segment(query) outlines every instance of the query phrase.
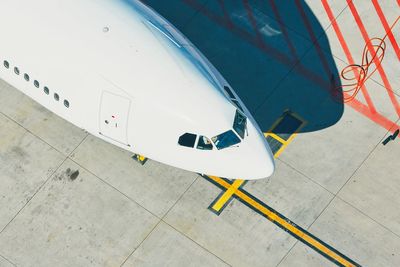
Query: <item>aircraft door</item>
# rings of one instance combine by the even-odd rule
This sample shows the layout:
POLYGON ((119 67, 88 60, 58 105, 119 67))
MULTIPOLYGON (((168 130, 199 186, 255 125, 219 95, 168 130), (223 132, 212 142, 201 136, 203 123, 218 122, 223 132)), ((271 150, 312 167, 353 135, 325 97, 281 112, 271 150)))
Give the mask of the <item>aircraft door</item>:
POLYGON ((127 132, 129 119, 129 114, 131 101, 127 98, 105 91, 104 90, 101 98, 100 113, 100 134, 106 137, 125 145, 129 146, 128 141, 128 136, 127 132))

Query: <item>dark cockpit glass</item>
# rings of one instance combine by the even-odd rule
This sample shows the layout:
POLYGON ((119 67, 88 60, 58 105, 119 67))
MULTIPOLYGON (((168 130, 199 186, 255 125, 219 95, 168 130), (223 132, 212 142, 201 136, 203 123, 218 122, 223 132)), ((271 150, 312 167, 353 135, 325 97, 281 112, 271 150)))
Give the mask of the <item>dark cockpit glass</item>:
POLYGON ((194 147, 197 136, 194 134, 189 133, 185 133, 179 137, 178 144, 182 146, 189 147, 194 147))
POLYGON ((236 111, 235 117, 234 121, 233 128, 238 135, 243 139, 245 134, 247 123, 247 117, 243 114, 237 110, 236 111))
POLYGON ((220 150, 226 148, 239 143, 241 142, 240 138, 231 130, 230 130, 212 138, 212 140, 219 151, 220 150))
POLYGON ((204 136, 200 136, 199 139, 197 146, 197 149, 204 150, 212 150, 213 148, 213 146, 211 142, 208 138, 204 136))

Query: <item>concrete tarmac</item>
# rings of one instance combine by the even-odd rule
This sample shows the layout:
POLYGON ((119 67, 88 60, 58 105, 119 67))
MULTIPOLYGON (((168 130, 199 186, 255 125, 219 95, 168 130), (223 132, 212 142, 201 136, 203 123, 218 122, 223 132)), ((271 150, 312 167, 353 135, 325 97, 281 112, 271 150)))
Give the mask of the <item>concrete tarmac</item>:
MULTIPOLYGON (((324 74, 324 64, 318 60, 326 56, 328 69, 335 73, 343 86, 347 83, 339 73, 350 63, 360 63, 365 43, 362 27, 369 37, 385 37, 384 21, 391 25, 400 13, 400 3, 395 1, 301 1, 297 17, 284 16, 288 9, 274 1, 265 1, 265 8, 256 1, 233 1, 227 3, 226 13, 218 13, 217 1, 148 1, 144 1, 169 19, 196 44, 217 67, 229 56, 230 43, 242 61, 255 65, 252 94, 246 94, 246 85, 251 73, 239 73, 233 67, 222 72, 254 113, 262 128, 268 129, 287 108, 306 119, 307 125, 287 146, 276 160, 276 171, 271 178, 246 182, 242 189, 361 266, 400 266, 400 137, 384 145, 383 141, 399 127, 399 115, 394 104, 400 101, 400 53, 396 44, 400 43, 400 24, 393 27, 392 34, 385 41, 387 46, 385 56, 378 70, 368 79, 353 101, 346 103, 329 102, 330 96, 318 87, 330 78, 324 74), (207 40, 207 30, 196 34, 196 29, 215 28, 213 41, 232 40, 224 46, 207 40), (275 50, 264 50, 257 40, 257 32, 262 33, 263 42, 275 50), (298 61, 281 60, 290 53, 297 54, 298 61), (308 31, 300 8, 309 20, 313 35, 308 31), (259 67, 276 66, 272 74, 259 67), (253 61, 246 62, 246 54, 239 54, 242 47, 253 61), (266 93, 257 86, 274 88, 266 93), (223 23, 224 19, 230 18, 231 24, 223 23), (252 15, 256 23, 252 26, 252 15)), ((0 266, 280 266, 341 266, 281 228, 236 198, 230 200, 218 216, 208 208, 223 190, 200 175, 171 167, 149 159, 143 166, 132 160, 132 155, 83 131, 44 108, 5 82, 0 80, 0 266)))

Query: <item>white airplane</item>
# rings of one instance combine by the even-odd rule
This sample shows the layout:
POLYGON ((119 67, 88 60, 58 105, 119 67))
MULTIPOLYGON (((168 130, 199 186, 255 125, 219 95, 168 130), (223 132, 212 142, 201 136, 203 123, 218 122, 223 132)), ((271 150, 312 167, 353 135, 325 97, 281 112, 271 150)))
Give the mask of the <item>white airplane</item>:
POLYGON ((129 151, 169 165, 199 173, 235 179, 258 179, 270 176, 274 170, 274 160, 270 149, 259 127, 236 93, 205 57, 172 25, 153 10, 137 0, 2 0, 0 6, 0 77, 51 111, 77 126, 106 141, 129 151))

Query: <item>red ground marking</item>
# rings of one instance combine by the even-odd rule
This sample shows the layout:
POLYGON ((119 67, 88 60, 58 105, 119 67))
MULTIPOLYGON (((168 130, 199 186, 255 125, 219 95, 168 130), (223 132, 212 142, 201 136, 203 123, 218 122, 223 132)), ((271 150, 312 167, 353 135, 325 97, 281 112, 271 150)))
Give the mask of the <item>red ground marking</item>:
POLYGON ((331 71, 328 63, 318 42, 311 25, 307 17, 301 4, 300 0, 295 0, 295 3, 298 10, 301 16, 305 26, 315 48, 320 59, 327 76, 328 80, 331 77, 332 73, 331 71))
POLYGON ((291 53, 293 57, 297 62, 298 58, 296 50, 289 37, 288 33, 281 17, 275 3, 275 0, 271 0, 269 1, 275 16, 277 20, 280 27, 281 32, 282 32, 287 43, 289 47, 291 53))
POLYGON ((386 33, 387 33, 387 37, 388 37, 394 49, 398 59, 399 59, 400 62, 400 49, 392 32, 384 14, 377 0, 372 0, 372 2, 379 17, 381 21, 386 33))
POLYGON ((210 19, 222 26, 227 28, 231 31, 250 43, 264 51, 268 53, 274 58, 281 63, 289 66, 293 66, 295 62, 289 58, 285 54, 271 46, 265 44, 261 47, 257 41, 255 40, 253 35, 248 32, 237 27, 231 28, 228 21, 213 13, 208 10, 201 4, 200 4, 195 0, 181 0, 195 9, 201 12, 210 19))
POLYGON ((248 2, 248 0, 242 0, 248 16, 250 22, 253 28, 254 32, 256 35, 257 40, 259 43, 259 45, 263 47, 264 46, 264 42, 262 36, 261 36, 257 26, 257 23, 254 17, 251 7, 248 2))
MULTIPOLYGON (((353 101, 346 103, 349 105, 353 107, 353 108, 372 120, 373 121, 382 126, 386 129, 394 132, 396 127, 399 127, 393 122, 376 112, 373 112, 364 108, 362 103, 355 99, 353 101), (392 126, 397 126, 395 127, 392 128, 392 126)), ((354 61, 345 41, 343 36, 338 26, 334 16, 330 7, 326 0, 322 0, 322 3, 335 31, 345 53, 350 63, 354 62, 354 61)))
MULTIPOLYGON (((286 55, 282 53, 278 50, 265 44, 264 47, 260 47, 254 39, 254 36, 243 30, 237 27, 231 28, 228 22, 223 19, 219 16, 210 11, 200 4, 195 0, 181 0, 195 9, 201 12, 210 19, 217 23, 221 26, 227 28, 245 40, 257 47, 262 51, 272 57, 276 60, 286 65, 291 66, 293 65, 293 61, 286 57, 286 55)), ((355 99, 351 102, 347 103, 351 107, 379 125, 392 132, 396 131, 393 126, 399 127, 393 122, 378 113, 371 111, 369 107, 355 99)), ((323 88, 329 88, 330 84, 319 75, 308 69, 302 65, 298 65, 294 70, 296 72, 302 75, 311 81, 323 88)), ((327 0, 322 0, 325 8, 330 8, 326 1, 327 0)))
POLYGON ((370 109, 365 105, 357 100, 358 99, 353 99, 352 101, 345 103, 350 106, 357 111, 367 117, 374 122, 387 130, 392 132, 392 133, 398 128, 400 128, 400 126, 395 124, 394 122, 388 119, 382 115, 378 113, 372 113, 370 109))
MULTIPOLYGON (((400 116, 400 107, 398 102, 394 94, 390 83, 389 82, 385 72, 380 63, 375 56, 374 58, 373 56, 374 63, 377 68, 380 75, 382 79, 387 92, 396 111, 399 116, 400 116)), ((372 45, 369 41, 370 39, 367 32, 355 7, 352 1, 353 0, 347 0, 348 5, 358 26, 367 45, 370 54, 373 55, 375 54, 375 50, 372 45)))
MULTIPOLYGON (((233 33, 237 35, 251 44, 259 48, 263 52, 267 54, 273 58, 277 61, 292 68, 296 62, 288 57, 288 56, 275 48, 265 43, 261 47, 253 35, 237 27, 230 28, 227 21, 226 21, 206 8, 195 0, 181 0, 195 9, 201 12, 210 19, 217 23, 221 26, 227 28, 233 33)), ((324 88, 330 88, 330 84, 319 75, 308 69, 304 65, 298 64, 294 70, 295 72, 300 74, 316 84, 324 88)))
POLYGON ((218 1, 220 5, 222 10, 223 10, 224 18, 228 24, 229 26, 229 28, 233 28, 234 26, 230 18, 229 14, 226 9, 225 5, 224 0, 218 0, 218 1))
MULTIPOLYGON (((343 49, 349 63, 353 65, 355 64, 355 62, 352 56, 349 48, 338 25, 331 9, 329 5, 326 0, 322 0, 322 3, 331 22, 334 30, 343 49)), ((370 108, 372 113, 376 113, 377 112, 375 107, 364 84, 361 86, 361 90, 369 108, 370 108)), ((359 73, 354 69, 353 68, 355 77, 358 77, 359 73)))
POLYGON ((398 5, 400 6, 400 0, 397 0, 398 5))

